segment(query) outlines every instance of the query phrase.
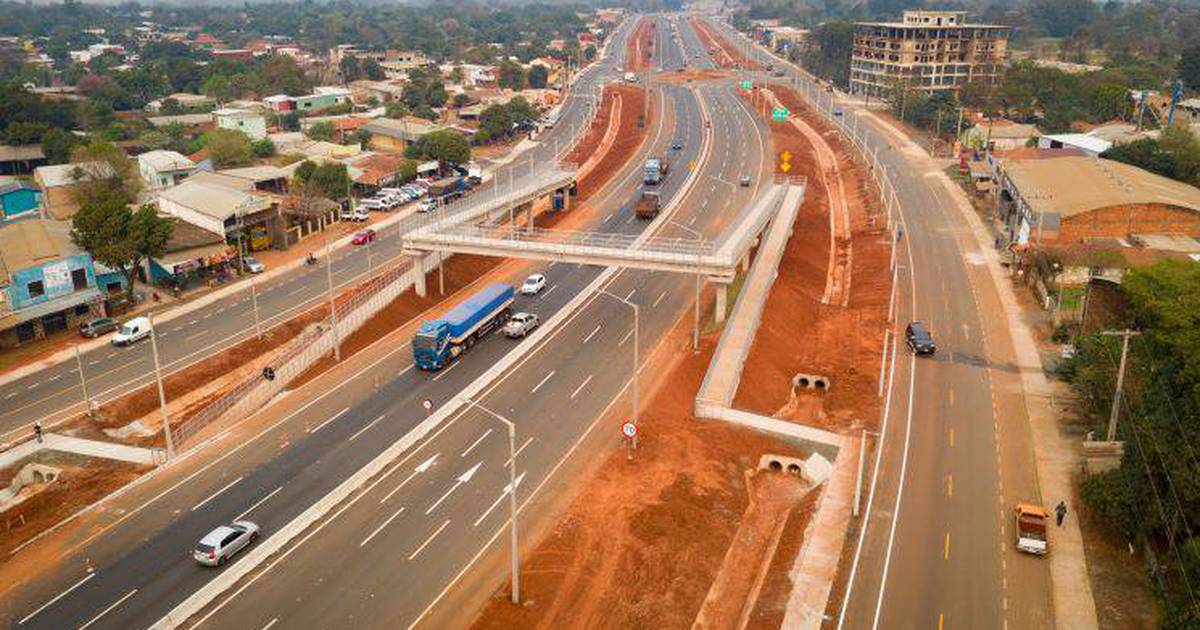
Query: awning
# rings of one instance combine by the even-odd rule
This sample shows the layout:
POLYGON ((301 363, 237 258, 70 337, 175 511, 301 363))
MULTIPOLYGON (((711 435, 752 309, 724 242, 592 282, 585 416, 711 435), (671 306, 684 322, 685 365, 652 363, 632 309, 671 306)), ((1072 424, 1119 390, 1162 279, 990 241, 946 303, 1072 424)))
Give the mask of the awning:
POLYGON ((170 253, 154 259, 162 268, 172 273, 176 273, 200 266, 218 264, 235 256, 235 250, 224 243, 219 243, 210 245, 190 248, 170 253), (198 260, 203 261, 202 265, 194 262, 198 260))
POLYGON ((4 330, 25 322, 37 319, 43 316, 62 311, 80 305, 100 301, 104 297, 102 292, 95 288, 91 288, 74 292, 68 295, 9 313, 0 318, 0 330, 4 330))

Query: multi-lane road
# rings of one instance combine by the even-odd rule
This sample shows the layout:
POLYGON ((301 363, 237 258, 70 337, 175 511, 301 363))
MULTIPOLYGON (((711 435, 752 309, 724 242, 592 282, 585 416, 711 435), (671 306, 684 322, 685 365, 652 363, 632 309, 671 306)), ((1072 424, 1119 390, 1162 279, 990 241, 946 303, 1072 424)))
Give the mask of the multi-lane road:
MULTIPOLYGON (((1049 569, 1044 561, 1015 552, 1010 510, 1015 501, 1040 501, 1020 383, 1012 372, 1012 342, 991 281, 983 269, 984 256, 948 191, 938 183, 936 168, 892 129, 852 103, 838 99, 802 71, 756 48, 746 48, 762 63, 772 62, 786 73, 784 78, 757 76, 757 80, 787 82, 817 99, 859 136, 894 181, 904 231, 898 252, 897 331, 908 321, 921 320, 931 326, 939 346, 936 358, 918 359, 900 349, 889 398, 888 419, 882 437, 882 456, 863 546, 854 559, 848 601, 838 609, 837 628, 1052 628, 1049 569)), ((740 39, 724 24, 718 26, 729 40, 740 39)))
MULTIPOLYGON (((285 401, 272 410, 280 419, 224 449, 224 454, 113 521, 112 526, 64 551, 60 568, 3 595, 3 619, 23 627, 147 627, 219 573, 195 565, 186 555, 201 535, 215 525, 243 515, 258 522, 268 538, 424 420, 423 399, 439 407, 519 345, 497 337, 479 345, 461 361, 434 375, 413 370, 407 345, 398 347, 311 402, 285 401)), ((263 567, 227 599, 205 611, 205 626, 225 627, 406 626, 420 620, 479 554, 488 551, 508 520, 503 504, 508 453, 504 428, 485 412, 468 408, 453 415, 434 433, 263 567)), ((591 292, 551 335, 525 349, 521 359, 477 396, 479 403, 510 418, 517 425, 518 499, 527 502, 611 404, 628 404, 633 324, 629 308, 606 293, 591 292)), ((681 165, 696 161, 698 170, 667 230, 717 234, 730 213, 750 202, 767 173, 765 127, 744 106, 729 83, 690 86, 656 85, 654 94, 664 115, 655 119, 646 151, 666 155, 677 140, 684 148, 672 157, 681 165), (740 174, 753 175, 754 185, 743 188, 732 184, 740 174), (703 143, 711 143, 711 158, 700 160, 703 143)), ((538 298, 521 298, 516 307, 549 319, 604 274, 603 290, 640 305, 641 358, 691 301, 691 281, 667 274, 632 271, 615 273, 570 264, 544 268, 551 282, 538 298)), ((592 196, 592 230, 636 234, 646 227, 631 211, 640 183, 640 153, 628 169, 592 196)), ((684 24, 681 39, 660 37, 658 53, 667 68, 703 50, 684 24)), ((615 75, 629 24, 617 32, 612 56, 575 85, 576 91, 615 75)), ((681 167, 661 186, 665 200, 677 196, 689 172, 681 167)), ((659 18, 660 35, 674 30, 665 18, 659 18)))

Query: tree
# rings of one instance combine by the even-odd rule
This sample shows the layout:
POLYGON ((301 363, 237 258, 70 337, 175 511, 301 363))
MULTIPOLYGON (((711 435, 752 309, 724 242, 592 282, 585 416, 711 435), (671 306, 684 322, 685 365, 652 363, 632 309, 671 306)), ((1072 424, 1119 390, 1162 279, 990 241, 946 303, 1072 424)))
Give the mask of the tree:
POLYGON ((385 104, 385 114, 386 118, 399 119, 406 117, 410 112, 408 107, 403 101, 390 101, 385 104))
POLYGON ((304 132, 307 137, 314 140, 330 142, 334 141, 336 130, 331 122, 323 121, 310 125, 304 132))
POLYGON ((366 59, 361 63, 362 73, 367 79, 375 81, 381 81, 387 78, 386 72, 376 60, 372 59, 366 59))
POLYGON ((845 87, 849 84, 849 65, 853 47, 855 25, 852 21, 839 20, 822 23, 811 34, 813 42, 802 56, 803 64, 809 71, 838 85, 845 87))
POLYGON ((217 169, 235 168, 250 165, 253 161, 253 151, 249 137, 240 131, 218 128, 205 133, 201 138, 201 144, 217 169))
POLYGON ((278 116, 278 125, 282 131, 298 131, 300 128, 300 112, 292 111, 278 116))
POLYGON ((254 157, 259 158, 268 158, 276 155, 276 148, 273 142, 267 138, 260 139, 262 140, 253 141, 251 147, 254 157))
POLYGON ((202 91, 204 95, 218 102, 227 102, 233 99, 233 91, 228 77, 222 74, 212 74, 203 82, 202 91))
POLYGON ((1184 48, 1181 52, 1177 67, 1178 76, 1187 88, 1194 90, 1200 90, 1200 43, 1196 43, 1184 48))
POLYGON ((50 128, 43 134, 41 141, 44 155, 51 164, 62 164, 69 162, 71 149, 84 141, 77 135, 59 128, 50 128))
POLYGON ((499 87, 508 89, 521 90, 525 88, 525 70, 519 65, 510 60, 506 59, 499 64, 497 80, 499 87))
POLYGON ((110 268, 118 270, 126 279, 126 294, 132 301, 138 269, 146 258, 160 256, 165 252, 165 247, 173 232, 174 224, 170 218, 158 216, 152 204, 143 205, 135 211, 131 209, 126 198, 118 194, 103 194, 92 198, 82 205, 72 220, 71 239, 79 247, 90 253, 94 260, 110 268))
POLYGON ((356 57, 350 56, 345 56, 339 63, 339 69, 343 82, 348 82, 360 79, 363 75, 363 71, 360 62, 356 57))
POLYGON ((461 133, 453 130, 445 129, 431 132, 422 136, 415 145, 418 156, 430 160, 437 160, 445 164, 464 164, 470 160, 470 147, 466 137, 461 133))
POLYGON ((540 64, 530 66, 527 79, 530 87, 536 89, 544 89, 547 85, 549 73, 548 69, 540 64))
POLYGON ((1102 83, 1088 88, 1085 96, 1090 119, 1096 122, 1101 122, 1119 118, 1124 118, 1128 109, 1128 93, 1125 87, 1111 83, 1102 83))
POLYGON ((1178 180, 1194 186, 1200 186, 1200 142, 1192 132, 1186 128, 1176 127, 1170 127, 1163 130, 1158 140, 1160 148, 1171 156, 1173 177, 1178 180))
POLYGON ((1143 138, 1132 142, 1114 145, 1099 155, 1100 157, 1132 165, 1166 177, 1174 177, 1174 165, 1171 155, 1161 148, 1158 142, 1151 138, 1143 138))
POLYGON ((1068 37, 1088 23, 1098 12, 1096 4, 1093 0, 1034 0, 1031 4, 1029 10, 1035 22, 1051 37, 1068 37))
POLYGON ((72 175, 78 183, 73 192, 81 206, 93 197, 117 196, 122 198, 126 203, 132 203, 142 189, 143 183, 135 163, 116 145, 102 141, 94 141, 72 147, 70 154, 70 162, 76 165, 72 175))
POLYGON ((330 199, 345 199, 350 185, 350 181, 346 166, 340 163, 325 163, 318 165, 306 159, 297 168, 294 174, 296 182, 303 188, 314 194, 330 199))

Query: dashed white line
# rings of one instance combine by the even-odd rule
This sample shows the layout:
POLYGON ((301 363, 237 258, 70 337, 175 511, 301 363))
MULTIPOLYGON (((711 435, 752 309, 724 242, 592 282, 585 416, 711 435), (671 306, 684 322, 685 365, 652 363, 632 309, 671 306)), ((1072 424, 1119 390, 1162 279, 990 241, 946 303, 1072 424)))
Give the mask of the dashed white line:
POLYGON ((625 299, 628 301, 631 301, 633 296, 636 292, 636 287, 629 292, 629 293, 625 299))
POLYGON ((417 557, 434 539, 439 534, 449 525, 450 521, 448 518, 440 527, 431 534, 429 538, 416 549, 408 558, 410 562, 417 557))
POLYGON ((279 487, 252 505, 233 519, 235 521, 240 520, 245 516, 274 496, 276 494, 282 490, 282 487, 279 487))
POLYGON ((590 375, 571 393, 570 399, 574 399, 586 386, 592 379, 592 375, 590 375))
POLYGON ((79 630, 85 630, 105 615, 137 593, 138 589, 135 588, 108 607, 79 628, 79 630))
MULTIPOLYGON (((516 449, 514 455, 518 455, 522 453, 529 444, 535 439, 529 436, 521 446, 516 449)), ((512 461, 511 455, 510 458, 506 459, 505 464, 506 467, 510 465, 512 461)))
POLYGON ((269 630, 278 623, 279 619, 280 618, 276 617, 266 624, 261 630, 269 630))
POLYGON ((323 428, 349 411, 349 407, 347 407, 335 414, 331 417, 325 421, 310 430, 309 433, 315 433, 319 431, 323 428))
POLYGON ((376 424, 382 420, 383 420, 386 414, 381 414, 381 415, 359 430, 350 437, 347 441, 352 441, 360 435, 371 428, 376 424))
POLYGON ((58 374, 48 379, 48 382, 52 382, 57 380, 61 378, 63 376, 62 374, 58 374))
POLYGON ((406 507, 402 505, 398 510, 373 531, 364 539, 360 542, 359 546, 360 548, 364 546, 396 518, 405 511, 406 507))
POLYGON ((540 296, 539 300, 544 300, 548 296, 556 289, 558 285, 556 284, 550 287, 540 296))
POLYGON ((478 438, 465 450, 461 453, 460 457, 465 457, 480 443, 485 439, 493 432, 493 428, 489 428, 478 438))
POLYGON ((608 222, 614 217, 615 213, 611 213, 601 222, 606 223, 608 222))
POLYGON ((28 390, 32 390, 38 387, 39 383, 35 382, 30 384, 25 388, 28 390))
POLYGON ((58 601, 95 576, 96 574, 92 572, 59 594, 25 617, 18 621, 18 625, 22 625, 27 621, 58 601))
POLYGON ((206 498, 191 508, 191 511, 195 511, 207 504, 221 494, 242 480, 244 478, 240 476, 231 482, 206 498))
POLYGON ((598 324, 588 335, 584 338, 582 343, 585 344, 601 329, 601 325, 598 324))
POLYGON ((432 379, 433 381, 437 381, 444 377, 448 373, 460 364, 458 362, 454 362, 449 366, 444 368, 436 375, 432 379))
POLYGON ((555 370, 551 370, 540 382, 532 388, 531 393, 535 393, 549 380, 553 377, 556 372, 555 370))
POLYGON ((665 289, 655 300, 653 303, 651 308, 655 308, 664 297, 666 296, 667 292, 665 289))
POLYGON ((5 396, 5 399, 10 399, 17 396, 19 392, 11 392, 5 396))
POLYGON ((618 344, 618 348, 619 347, 623 346, 626 341, 631 337, 634 332, 632 328, 621 340, 618 344))

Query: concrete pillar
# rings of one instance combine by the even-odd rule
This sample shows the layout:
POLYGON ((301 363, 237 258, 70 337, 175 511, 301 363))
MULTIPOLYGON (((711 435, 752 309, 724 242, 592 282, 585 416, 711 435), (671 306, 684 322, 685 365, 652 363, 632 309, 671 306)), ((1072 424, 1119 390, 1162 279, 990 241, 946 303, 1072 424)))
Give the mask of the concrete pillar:
POLYGON ((747 253, 741 260, 739 264, 741 272, 746 272, 749 270, 750 262, 750 256, 748 251, 747 253))
POLYGON ((716 324, 724 323, 726 316, 728 293, 729 285, 724 283, 715 283, 716 292, 715 313, 714 313, 716 324))
POLYGON ((427 272, 426 256, 421 255, 413 257, 413 268, 416 273, 416 277, 414 285, 415 291, 417 295, 423 298, 427 296, 426 278, 425 276, 427 272))

